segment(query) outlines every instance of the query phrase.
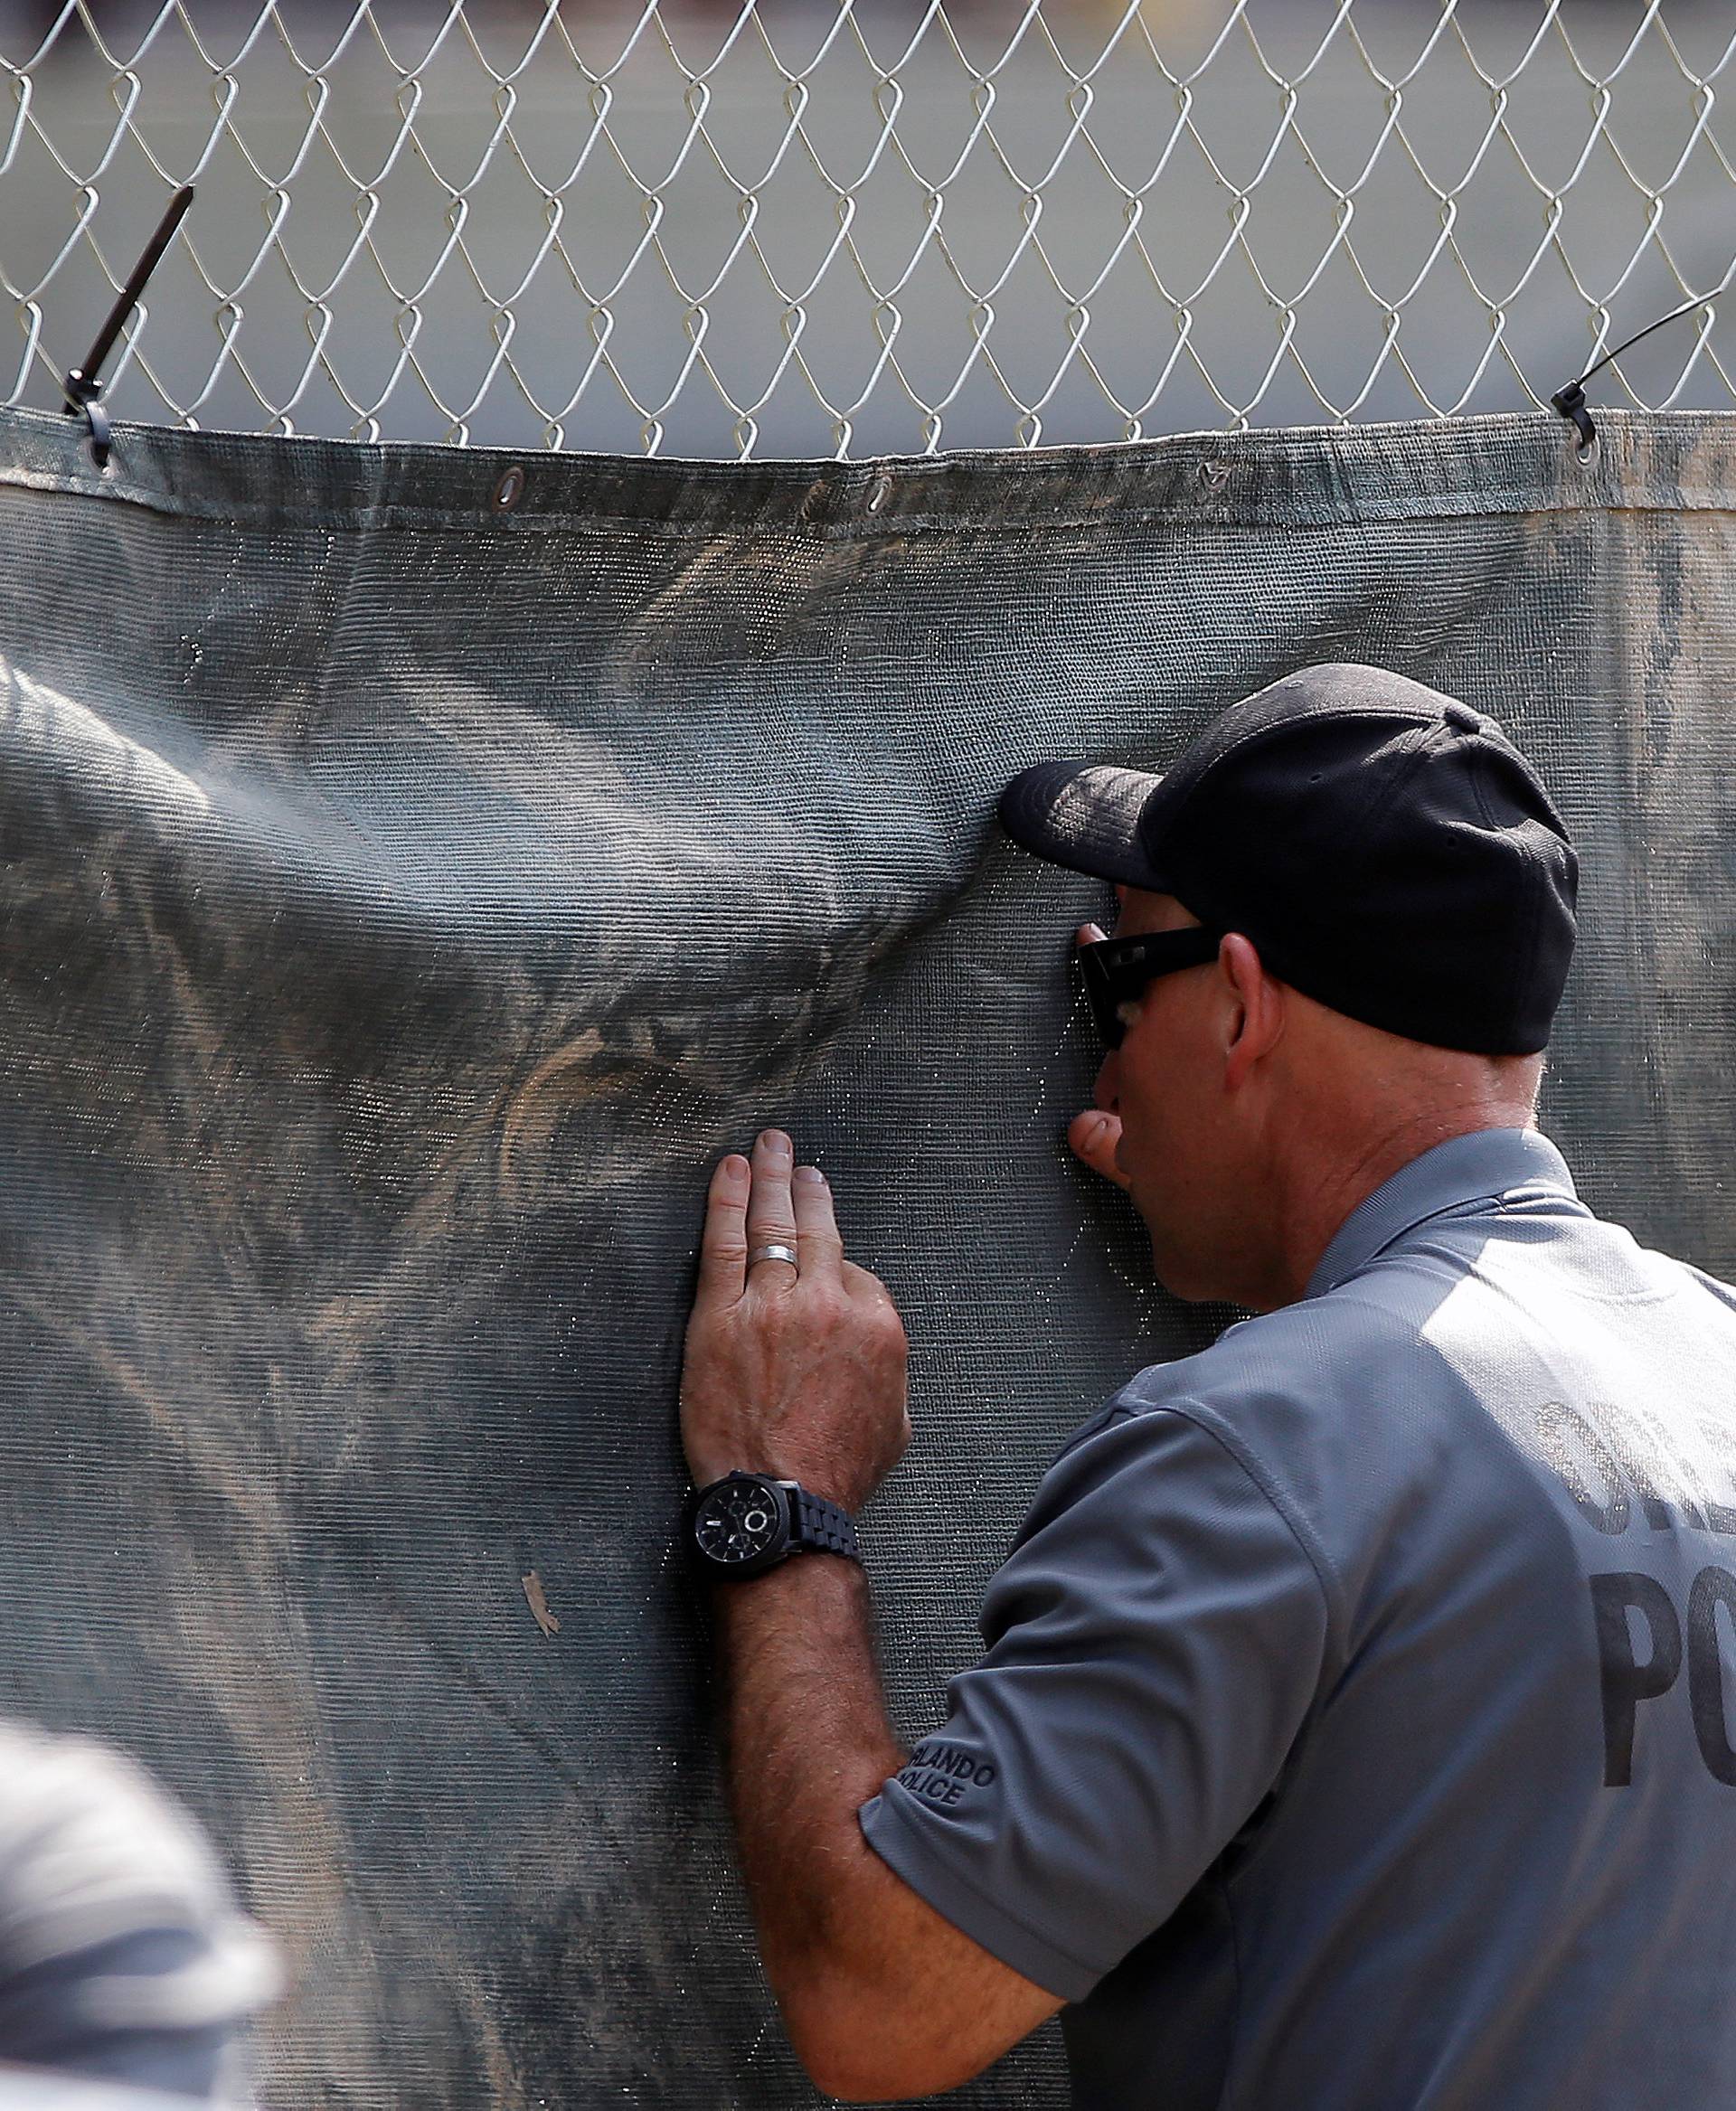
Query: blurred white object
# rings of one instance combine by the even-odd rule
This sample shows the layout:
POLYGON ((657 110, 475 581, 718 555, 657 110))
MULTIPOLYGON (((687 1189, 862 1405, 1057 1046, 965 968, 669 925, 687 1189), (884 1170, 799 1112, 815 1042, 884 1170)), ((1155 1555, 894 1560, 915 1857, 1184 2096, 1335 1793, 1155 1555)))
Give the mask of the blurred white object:
MULTIPOLYGON (((140 1766, 106 1745, 22 1724, 0 1722, 0 2058, 125 2084, 170 2081, 198 2087, 204 2100, 244 2101, 240 2040, 245 2022, 278 1993, 282 1976, 270 1939, 237 1906, 227 1874, 202 1831, 140 1766)), ((0 2107, 14 2099, 0 2088, 0 2107)))

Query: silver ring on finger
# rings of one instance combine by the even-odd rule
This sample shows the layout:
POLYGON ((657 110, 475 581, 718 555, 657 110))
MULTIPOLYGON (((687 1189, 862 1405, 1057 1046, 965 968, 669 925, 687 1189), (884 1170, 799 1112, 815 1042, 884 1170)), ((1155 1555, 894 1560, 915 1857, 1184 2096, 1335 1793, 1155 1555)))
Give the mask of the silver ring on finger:
POLYGON ((747 1258, 749 1268, 763 1260, 773 1259, 783 1261, 798 1268, 798 1256, 796 1248, 781 1243, 765 1243, 751 1249, 747 1258))

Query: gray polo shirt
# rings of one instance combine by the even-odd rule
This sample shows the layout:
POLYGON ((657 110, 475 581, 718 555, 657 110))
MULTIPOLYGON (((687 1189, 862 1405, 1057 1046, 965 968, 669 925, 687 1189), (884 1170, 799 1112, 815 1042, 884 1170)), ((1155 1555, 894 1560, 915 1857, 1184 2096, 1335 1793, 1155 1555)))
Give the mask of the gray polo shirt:
POLYGON ((1348 1218, 1296 1305, 1234 1324, 1203 1353, 1143 1371, 1075 1435, 1048 1474, 982 1610, 986 1655, 949 1683, 949 1715, 860 1815, 871 1846, 939 1912, 1004 1961, 1060 1997, 1078 2106, 1118 2111, 1700 2111, 1736 2103, 1736 1291, 1591 1215, 1543 1136, 1510 1128, 1454 1138, 1405 1165, 1348 1218))

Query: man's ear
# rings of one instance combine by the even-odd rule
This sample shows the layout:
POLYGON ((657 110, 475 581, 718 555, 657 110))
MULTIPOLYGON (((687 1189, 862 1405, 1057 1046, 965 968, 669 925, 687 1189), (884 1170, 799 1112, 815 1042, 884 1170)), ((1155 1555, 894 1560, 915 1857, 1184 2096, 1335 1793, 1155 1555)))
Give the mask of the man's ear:
POLYGON ((1218 965, 1235 1003, 1226 1058, 1225 1084, 1232 1091, 1244 1083, 1255 1066, 1277 1043, 1284 1028, 1283 986, 1266 972, 1252 942, 1241 933, 1230 932, 1221 941, 1218 965))

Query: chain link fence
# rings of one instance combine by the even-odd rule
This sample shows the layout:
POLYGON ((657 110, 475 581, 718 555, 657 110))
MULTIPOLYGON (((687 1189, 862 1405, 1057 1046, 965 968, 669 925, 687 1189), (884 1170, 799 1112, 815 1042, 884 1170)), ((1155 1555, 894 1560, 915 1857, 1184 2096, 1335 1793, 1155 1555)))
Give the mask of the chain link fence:
MULTIPOLYGON (((0 283, 13 325, 0 375, 6 401, 53 405, 176 184, 194 182, 198 198, 109 365, 114 414, 191 426, 718 457, 839 455, 1139 438, 1164 431, 1458 413, 1535 406, 1632 331, 1722 282, 1736 254, 1736 174, 1730 158, 1736 18, 1723 1, 1223 0, 1104 9, 1073 0, 611 5, 203 0, 0 0, 0 283)), ((1607 370, 1600 400, 1657 408, 1728 406, 1734 394, 1711 298, 1607 370)))

